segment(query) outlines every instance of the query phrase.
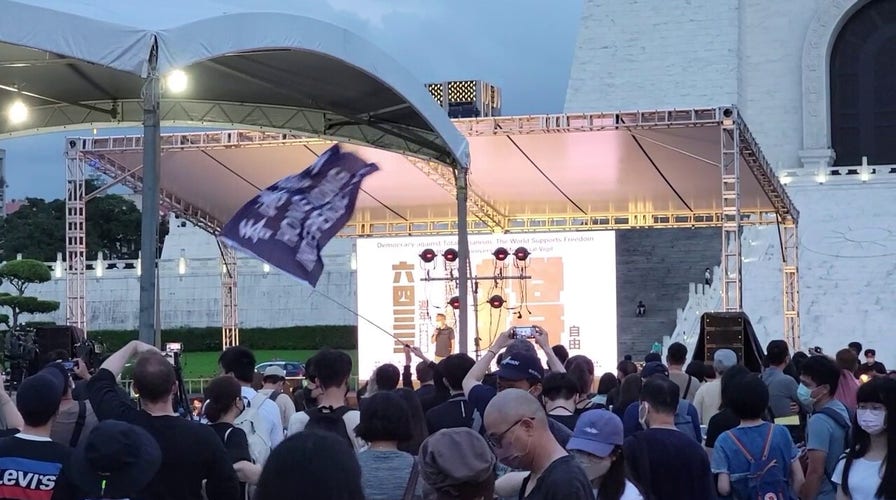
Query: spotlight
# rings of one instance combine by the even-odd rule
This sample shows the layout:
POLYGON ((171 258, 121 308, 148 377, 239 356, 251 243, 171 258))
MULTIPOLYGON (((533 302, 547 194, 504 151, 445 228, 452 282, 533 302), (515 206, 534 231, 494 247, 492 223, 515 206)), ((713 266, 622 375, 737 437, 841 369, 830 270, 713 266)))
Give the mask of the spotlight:
POLYGON ((420 259, 425 263, 430 263, 434 261, 437 255, 435 251, 429 248, 422 251, 419 255, 420 259))
POLYGON ((530 255, 530 252, 524 247, 518 247, 514 252, 514 254, 515 258, 519 261, 523 261, 527 260, 530 255))
POLYGON ((181 70, 175 70, 168 74, 165 80, 167 90, 171 91, 173 93, 180 93, 186 90, 188 83, 188 78, 185 72, 181 70))
POLYGON ((458 260, 458 254, 457 250, 453 248, 448 248, 450 249, 445 250, 442 255, 446 262, 452 263, 458 260))
POLYGON ((460 301, 459 296, 454 296, 449 299, 448 304, 451 307, 457 311, 460 307, 460 301))
POLYGON ((499 309, 503 307, 505 303, 505 301, 503 297, 499 295, 493 295, 488 302, 491 307, 495 309, 499 309))
POLYGON ((20 100, 17 100, 11 104, 7 110, 7 114, 9 121, 13 124, 19 124, 27 120, 29 114, 29 110, 25 103, 20 100))
POLYGON ((494 250, 493 254, 492 254, 497 261, 502 262, 506 260, 509 255, 509 251, 504 247, 499 247, 494 250))

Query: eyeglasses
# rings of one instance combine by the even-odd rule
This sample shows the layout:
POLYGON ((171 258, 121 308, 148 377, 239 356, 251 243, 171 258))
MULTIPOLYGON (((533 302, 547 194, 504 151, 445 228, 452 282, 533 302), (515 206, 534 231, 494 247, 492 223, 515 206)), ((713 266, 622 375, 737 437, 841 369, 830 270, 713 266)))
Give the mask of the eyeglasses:
POLYGON ((486 438, 487 442, 494 448, 501 448, 504 436, 525 420, 534 420, 534 417, 525 417, 520 419, 515 422, 504 431, 496 435, 487 435, 486 438))

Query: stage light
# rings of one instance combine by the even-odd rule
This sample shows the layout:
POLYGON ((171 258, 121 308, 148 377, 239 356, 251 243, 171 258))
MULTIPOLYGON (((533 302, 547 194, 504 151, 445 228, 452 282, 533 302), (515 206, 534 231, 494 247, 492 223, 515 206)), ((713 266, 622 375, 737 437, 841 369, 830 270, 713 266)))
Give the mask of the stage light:
POLYGON ((20 100, 17 100, 8 107, 7 114, 9 121, 13 124, 18 124, 27 120, 29 114, 29 110, 26 104, 20 100))
POLYGON ((186 273, 186 269, 187 263, 185 255, 185 250, 181 248, 181 254, 178 260, 178 274, 183 275, 186 273))
POLYGON ((262 265, 262 270, 264 274, 269 274, 271 270, 270 264, 266 263, 268 262, 263 262, 262 265))
POLYGON ((452 308, 456 310, 460 309, 460 301, 459 296, 452 296, 448 301, 448 305, 452 308))
POLYGON ((445 250, 442 255, 446 262, 452 263, 458 260, 458 254, 457 250, 453 248, 448 248, 450 249, 445 250))
POLYGON ((427 248, 422 251, 419 255, 420 259, 425 263, 430 263, 434 261, 437 255, 433 249, 427 248))
POLYGON ((103 276, 105 268, 105 265, 102 252, 98 252, 97 257, 95 264, 95 272, 97 279, 103 276))
POLYGON ((523 261, 527 260, 530 255, 530 252, 524 247, 518 247, 514 252, 514 254, 515 258, 519 261, 523 261))
POLYGON ((54 273, 56 278, 61 278, 63 275, 63 266, 64 266, 62 254, 61 252, 57 252, 57 257, 56 262, 54 268, 54 273))
POLYGON ((488 302, 491 307, 495 309, 499 309, 503 307, 505 303, 505 301, 503 297, 499 295, 494 295, 489 298, 488 302))
POLYGON ((509 255, 509 251, 504 247, 499 247, 494 250, 492 254, 497 261, 502 262, 506 260, 509 255))
POLYGON ((173 93, 180 93, 186 90, 188 83, 188 76, 183 70, 175 70, 168 74, 165 80, 166 84, 166 90, 167 90, 173 93))

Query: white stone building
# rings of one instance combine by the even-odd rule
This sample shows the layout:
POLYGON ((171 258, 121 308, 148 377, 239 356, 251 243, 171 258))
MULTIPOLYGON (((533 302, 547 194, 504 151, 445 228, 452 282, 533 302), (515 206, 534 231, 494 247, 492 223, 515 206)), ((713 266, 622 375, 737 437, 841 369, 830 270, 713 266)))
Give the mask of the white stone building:
MULTIPOLYGON (((877 0, 586 0, 566 101, 566 112, 684 108, 736 104, 763 150, 784 181, 800 212, 802 346, 818 345, 831 353, 855 339, 878 349, 879 358, 896 363, 896 337, 890 333, 894 322, 896 229, 896 83, 896 1, 877 0), (863 166, 863 155, 871 166, 863 166)), ((782 328, 780 250, 775 229, 749 229, 745 231, 744 308, 752 318, 762 341, 779 337, 782 328), (752 247, 765 249, 748 258, 752 247)), ((676 337, 691 322, 679 322, 676 337)))

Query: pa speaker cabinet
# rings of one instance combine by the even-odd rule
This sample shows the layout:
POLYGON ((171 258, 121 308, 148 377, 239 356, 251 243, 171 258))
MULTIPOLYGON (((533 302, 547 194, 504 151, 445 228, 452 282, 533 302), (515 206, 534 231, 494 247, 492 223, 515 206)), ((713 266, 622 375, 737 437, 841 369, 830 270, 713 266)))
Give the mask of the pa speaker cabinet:
POLYGON ((71 326, 63 325, 58 325, 54 326, 42 326, 35 329, 35 335, 39 353, 38 359, 41 367, 54 359, 49 359, 49 355, 55 351, 64 351, 67 358, 71 358, 73 354, 73 347, 77 342, 76 334, 71 326))
POLYGON ((730 349, 736 353, 739 361, 744 360, 744 347, 746 334, 744 316, 720 315, 706 312, 703 317, 704 355, 706 360, 712 360, 715 352, 720 349, 730 349))

